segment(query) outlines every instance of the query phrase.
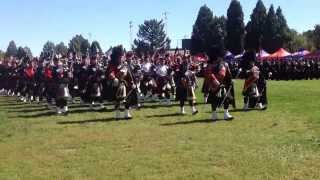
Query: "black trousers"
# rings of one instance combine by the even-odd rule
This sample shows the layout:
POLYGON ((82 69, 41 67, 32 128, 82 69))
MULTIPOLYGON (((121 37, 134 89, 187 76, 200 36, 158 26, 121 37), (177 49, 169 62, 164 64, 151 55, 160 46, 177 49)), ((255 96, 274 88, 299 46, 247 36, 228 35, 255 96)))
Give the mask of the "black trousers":
POLYGON ((63 107, 67 106, 67 100, 63 98, 59 98, 57 99, 56 100, 56 106, 59 108, 63 108, 63 107))

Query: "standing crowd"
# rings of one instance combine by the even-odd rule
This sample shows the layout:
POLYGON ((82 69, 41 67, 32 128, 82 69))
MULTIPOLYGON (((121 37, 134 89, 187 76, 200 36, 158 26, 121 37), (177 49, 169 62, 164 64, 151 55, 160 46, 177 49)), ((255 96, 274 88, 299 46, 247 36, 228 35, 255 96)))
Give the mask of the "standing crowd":
MULTIPOLYGON (((308 80, 319 79, 320 77, 320 59, 318 58, 302 58, 300 59, 266 59, 258 62, 257 65, 266 78, 270 80, 308 80)), ((240 68, 241 60, 237 61, 232 61, 231 64, 233 74, 236 74, 240 68)))

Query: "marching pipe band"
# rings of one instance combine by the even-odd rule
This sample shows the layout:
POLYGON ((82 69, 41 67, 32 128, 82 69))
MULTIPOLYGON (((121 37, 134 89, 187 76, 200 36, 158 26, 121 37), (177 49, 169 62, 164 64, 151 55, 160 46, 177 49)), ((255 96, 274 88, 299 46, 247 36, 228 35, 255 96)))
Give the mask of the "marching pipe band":
MULTIPOLYGON (((179 102, 181 116, 186 114, 185 102, 189 103, 192 115, 198 115, 196 91, 198 84, 197 76, 202 75, 204 79, 202 90, 205 96, 205 103, 211 104, 212 112, 211 120, 218 120, 217 110, 223 107, 224 113, 223 119, 232 121, 233 117, 229 112, 229 104, 235 107, 234 88, 231 71, 228 63, 221 57, 208 55, 208 60, 204 66, 187 54, 167 54, 157 51, 152 55, 143 55, 139 57, 131 52, 126 53, 121 45, 113 48, 110 56, 100 56, 98 52, 90 56, 85 55, 80 58, 74 53, 70 53, 68 57, 61 57, 55 56, 51 58, 31 59, 27 57, 22 61, 11 59, 1 62, 0 67, 0 91, 2 95, 11 96, 16 96, 20 102, 39 103, 45 101, 49 109, 60 115, 68 115, 70 103, 77 103, 76 99, 80 99, 80 104, 88 104, 91 110, 96 111, 105 109, 104 102, 113 102, 115 111, 115 119, 132 119, 131 110, 135 108, 143 108, 144 103, 156 101, 165 106, 170 105, 174 99, 179 102)), ((242 72, 245 79, 243 91, 244 101, 244 110, 248 110, 253 108, 266 109, 267 105, 267 99, 266 78, 261 74, 254 57, 249 52, 244 58, 245 65, 241 65, 242 72)))

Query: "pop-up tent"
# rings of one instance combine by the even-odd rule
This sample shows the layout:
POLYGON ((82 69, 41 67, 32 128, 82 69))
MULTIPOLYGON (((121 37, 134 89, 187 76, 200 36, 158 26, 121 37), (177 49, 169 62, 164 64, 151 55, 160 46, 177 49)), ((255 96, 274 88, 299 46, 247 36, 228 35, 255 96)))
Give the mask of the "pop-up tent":
POLYGON ((226 57, 233 57, 233 55, 230 51, 226 51, 225 56, 226 57))
POLYGON ((246 52, 245 49, 242 53, 234 56, 235 59, 241 59, 245 53, 246 52))
POLYGON ((225 54, 224 59, 229 62, 234 60, 234 55, 229 51, 228 50, 225 54))
POLYGON ((259 51, 256 55, 258 59, 262 59, 266 58, 270 56, 270 54, 266 52, 266 51, 262 49, 262 50, 259 51))
POLYGON ((320 50, 316 51, 312 53, 310 53, 304 57, 307 58, 320 58, 320 50))
POLYGON ((291 56, 291 53, 290 53, 284 49, 282 48, 281 48, 276 52, 267 57, 269 59, 281 59, 286 57, 291 56))
POLYGON ((311 53, 307 50, 303 49, 301 49, 301 50, 296 52, 291 55, 294 57, 304 57, 308 55, 309 54, 311 53))

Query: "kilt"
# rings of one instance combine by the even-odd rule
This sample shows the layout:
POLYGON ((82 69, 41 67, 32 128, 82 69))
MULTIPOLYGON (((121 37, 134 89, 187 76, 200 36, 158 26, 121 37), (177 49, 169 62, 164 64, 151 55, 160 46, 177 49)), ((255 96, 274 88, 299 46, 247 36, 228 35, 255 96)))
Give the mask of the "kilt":
POLYGON ((168 77, 159 77, 157 80, 157 93, 160 94, 163 92, 163 88, 166 84, 167 82, 168 84, 168 77))
POLYGON ((182 101, 180 100, 186 101, 188 98, 188 92, 187 88, 181 86, 177 86, 176 91, 176 100, 178 101, 182 101))
POLYGON ((207 102, 209 104, 214 104, 221 105, 222 102, 225 96, 226 96, 227 90, 225 87, 220 88, 218 91, 209 91, 209 94, 207 102))

